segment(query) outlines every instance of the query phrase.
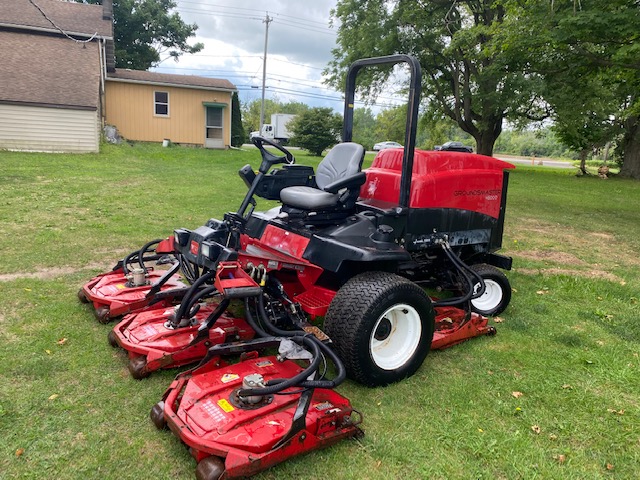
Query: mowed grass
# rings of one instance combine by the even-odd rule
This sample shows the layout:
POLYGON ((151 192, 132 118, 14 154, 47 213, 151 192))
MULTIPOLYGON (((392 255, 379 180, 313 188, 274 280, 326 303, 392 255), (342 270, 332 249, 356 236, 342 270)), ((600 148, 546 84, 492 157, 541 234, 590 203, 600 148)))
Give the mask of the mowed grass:
MULTIPOLYGON (((356 479, 495 479, 556 479, 637 478, 640 465, 640 183, 617 179, 575 178, 570 171, 520 166, 511 176, 503 252, 514 257, 514 270, 508 273, 514 289, 511 306, 494 322, 499 335, 475 339, 441 352, 432 352, 416 375, 395 385, 371 390, 347 380, 339 389, 364 416, 365 437, 290 460, 255 477, 261 479, 335 478, 356 479)), ((173 434, 157 431, 148 418, 149 409, 158 401, 177 370, 160 372, 141 382, 128 375, 125 355, 107 345, 108 326, 98 324, 89 309, 77 301, 76 290, 87 280, 151 238, 166 237, 176 227, 195 227, 238 206, 246 190, 236 171, 248 162, 256 169, 260 158, 255 150, 217 152, 146 145, 105 146, 97 155, 52 155, 1 152, 0 199, 1 246, 0 299, 0 479, 144 479, 193 478, 195 462, 173 434)), ((295 152, 299 163, 316 165, 318 159, 295 152)), ((271 206, 262 200, 259 210, 271 206)))

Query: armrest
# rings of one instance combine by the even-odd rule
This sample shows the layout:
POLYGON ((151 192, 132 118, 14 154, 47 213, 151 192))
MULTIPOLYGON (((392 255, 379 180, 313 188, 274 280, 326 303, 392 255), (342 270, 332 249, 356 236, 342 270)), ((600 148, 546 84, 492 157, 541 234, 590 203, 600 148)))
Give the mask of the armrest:
POLYGON ((338 193, 338 191, 344 188, 352 189, 357 188, 361 186, 365 183, 366 179, 366 174, 363 172, 359 172, 355 174, 348 177, 337 180, 333 182, 326 186, 323 190, 330 193, 338 193))

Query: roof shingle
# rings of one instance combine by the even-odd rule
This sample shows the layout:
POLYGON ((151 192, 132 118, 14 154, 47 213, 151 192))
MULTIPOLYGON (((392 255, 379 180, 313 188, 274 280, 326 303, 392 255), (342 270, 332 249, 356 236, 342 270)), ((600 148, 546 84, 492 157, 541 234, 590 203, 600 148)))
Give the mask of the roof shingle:
MULTIPOLYGON (((102 37, 109 38, 113 37, 112 21, 103 19, 103 5, 93 5, 55 0, 33 0, 56 25, 70 35, 80 35, 89 37, 95 34, 102 37)), ((29 0, 0 0, 0 24, 7 26, 23 27, 59 31, 29 0)))

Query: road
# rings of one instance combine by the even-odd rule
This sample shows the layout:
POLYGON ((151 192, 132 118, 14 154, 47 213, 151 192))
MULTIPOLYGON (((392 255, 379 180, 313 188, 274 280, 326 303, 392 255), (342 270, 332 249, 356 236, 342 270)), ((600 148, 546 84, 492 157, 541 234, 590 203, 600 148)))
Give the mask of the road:
POLYGON ((502 155, 494 155, 494 157, 511 163, 517 164, 558 168, 572 169, 576 168, 570 162, 550 159, 548 158, 522 157, 502 155))

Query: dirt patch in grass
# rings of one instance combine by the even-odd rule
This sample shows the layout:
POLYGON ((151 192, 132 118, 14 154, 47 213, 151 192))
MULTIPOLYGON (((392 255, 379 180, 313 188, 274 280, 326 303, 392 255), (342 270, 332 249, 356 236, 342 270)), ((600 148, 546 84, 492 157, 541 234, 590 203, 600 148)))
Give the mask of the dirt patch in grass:
POLYGON ((514 252, 514 256, 532 260, 539 260, 548 261, 556 263, 576 265, 585 265, 585 262, 574 255, 569 253, 550 250, 532 250, 528 251, 520 251, 514 252))
POLYGON ((568 226, 537 220, 539 219, 521 217, 507 228, 508 236, 520 247, 529 247, 525 250, 512 249, 510 254, 527 259, 547 261, 569 265, 581 265, 592 264, 613 265, 617 264, 630 265, 640 265, 640 259, 637 252, 627 243, 607 232, 593 232, 581 230, 568 226), (578 255, 586 260, 580 259, 578 255))
POLYGON ((602 279, 614 282, 622 282, 621 278, 611 273, 601 270, 582 270, 559 268, 543 268, 539 269, 521 268, 516 268, 515 271, 525 275, 535 275, 539 274, 548 275, 565 275, 593 279, 602 279))
POLYGON ((114 264, 97 264, 87 265, 81 268, 71 267, 44 268, 31 272, 19 272, 0 275, 0 283, 24 279, 31 279, 46 280, 55 278, 60 276, 73 274, 79 271, 94 270, 106 270, 112 267, 114 264))

